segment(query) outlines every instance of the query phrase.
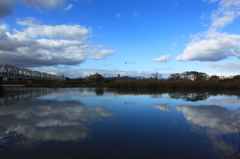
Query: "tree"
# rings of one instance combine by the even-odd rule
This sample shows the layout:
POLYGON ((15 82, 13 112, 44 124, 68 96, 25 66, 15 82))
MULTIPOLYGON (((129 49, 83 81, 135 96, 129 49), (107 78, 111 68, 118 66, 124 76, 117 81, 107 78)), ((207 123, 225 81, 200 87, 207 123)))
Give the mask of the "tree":
POLYGON ((219 76, 215 75, 212 75, 210 78, 210 80, 219 80, 219 76))
POLYGON ((163 78, 162 77, 162 75, 160 74, 158 74, 157 70, 156 73, 154 73, 150 74, 150 78, 156 79, 155 80, 163 78))
POLYGON ((205 80, 208 79, 208 75, 205 73, 194 71, 188 71, 183 73, 186 80, 187 79, 201 80, 205 80))
POLYGON ((232 78, 235 80, 240 80, 240 75, 236 75, 232 78))
POLYGON ((174 73, 176 74, 172 74, 167 78, 170 80, 180 80, 181 79, 181 75, 178 73, 174 73))

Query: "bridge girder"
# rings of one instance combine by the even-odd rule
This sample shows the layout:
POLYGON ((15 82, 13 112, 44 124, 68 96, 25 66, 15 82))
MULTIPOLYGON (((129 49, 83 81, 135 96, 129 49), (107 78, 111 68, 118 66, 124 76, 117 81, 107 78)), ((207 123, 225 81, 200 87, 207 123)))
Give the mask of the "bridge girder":
POLYGON ((35 71, 29 69, 21 68, 17 68, 19 67, 4 64, 0 64, 0 77, 6 77, 17 78, 32 79, 49 80, 54 80, 65 81, 65 77, 61 76, 51 75, 53 74, 48 74, 43 72, 35 71))

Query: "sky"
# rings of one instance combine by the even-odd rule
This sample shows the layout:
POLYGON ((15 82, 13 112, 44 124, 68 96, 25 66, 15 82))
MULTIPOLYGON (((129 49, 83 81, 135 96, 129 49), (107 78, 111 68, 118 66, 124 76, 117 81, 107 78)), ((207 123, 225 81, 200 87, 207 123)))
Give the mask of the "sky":
POLYGON ((0 63, 12 65, 22 68, 27 68, 40 71, 72 78, 86 77, 91 74, 99 73, 106 77, 116 77, 119 73, 121 76, 142 77, 148 77, 153 73, 157 72, 167 78, 170 74, 177 73, 182 73, 186 71, 195 71, 207 73, 209 75, 216 75, 228 77, 240 74, 240 0, 129 0, 0 0, 0 63))

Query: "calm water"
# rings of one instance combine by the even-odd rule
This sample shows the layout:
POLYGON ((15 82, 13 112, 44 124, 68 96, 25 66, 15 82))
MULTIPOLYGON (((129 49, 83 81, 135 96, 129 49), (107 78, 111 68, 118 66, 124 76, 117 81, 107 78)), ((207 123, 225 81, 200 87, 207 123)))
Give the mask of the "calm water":
POLYGON ((0 99, 0 138, 11 136, 14 130, 18 133, 20 140, 15 133, 11 142, 11 138, 0 141, 0 145, 6 147, 10 144, 8 149, 0 148, 0 158, 41 159, 130 159, 159 159, 182 158, 186 159, 191 158, 198 159, 227 158, 227 156, 234 158, 240 157, 236 153, 240 151, 239 146, 239 138, 238 133, 234 133, 239 127, 238 117, 240 117, 240 99, 236 96, 228 96, 220 95, 212 96, 207 93, 197 94, 183 94, 179 93, 171 94, 124 93, 112 90, 81 88, 51 89, 37 89, 31 88, 19 89, 13 92, 0 99))

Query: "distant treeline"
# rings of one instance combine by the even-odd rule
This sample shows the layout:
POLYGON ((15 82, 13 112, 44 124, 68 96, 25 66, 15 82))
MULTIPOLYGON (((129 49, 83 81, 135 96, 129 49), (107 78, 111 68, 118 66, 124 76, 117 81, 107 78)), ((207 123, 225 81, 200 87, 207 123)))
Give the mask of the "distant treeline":
MULTIPOLYGON (((151 74, 149 79, 143 79, 131 78, 131 79, 124 77, 124 78, 119 76, 114 78, 106 78, 101 75, 96 73, 96 74, 88 77, 92 78, 85 78, 71 79, 69 78, 65 81, 49 81, 33 80, 11 81, 7 81, 8 83, 17 84, 24 84, 28 87, 62 87, 60 88, 69 87, 85 87, 108 88, 133 88, 157 90, 168 91, 178 91, 191 90, 198 91, 196 90, 205 91, 213 90, 216 91, 224 91, 228 90, 232 91, 236 91, 240 90, 240 75, 235 76, 231 78, 224 79, 217 76, 213 76, 209 77, 207 74, 194 71, 189 72, 184 72, 180 74, 178 73, 170 75, 168 79, 164 79, 156 72, 155 74, 151 74)), ((1 87, 0 90, 1 92, 1 87)))

